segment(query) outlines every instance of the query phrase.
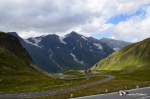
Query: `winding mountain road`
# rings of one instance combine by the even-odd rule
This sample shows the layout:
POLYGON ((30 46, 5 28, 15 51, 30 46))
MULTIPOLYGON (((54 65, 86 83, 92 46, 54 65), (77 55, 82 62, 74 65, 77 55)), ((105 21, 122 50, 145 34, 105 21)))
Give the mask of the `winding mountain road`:
POLYGON ((72 87, 67 89, 62 89, 50 91, 40 92, 33 92, 29 93, 15 94, 10 94, 0 95, 0 98, 28 98, 35 97, 46 96, 60 94, 65 93, 76 90, 89 87, 95 85, 110 81, 115 78, 115 76, 107 75, 101 75, 103 76, 107 76, 108 78, 94 82, 88 84, 82 85, 76 87, 72 87))

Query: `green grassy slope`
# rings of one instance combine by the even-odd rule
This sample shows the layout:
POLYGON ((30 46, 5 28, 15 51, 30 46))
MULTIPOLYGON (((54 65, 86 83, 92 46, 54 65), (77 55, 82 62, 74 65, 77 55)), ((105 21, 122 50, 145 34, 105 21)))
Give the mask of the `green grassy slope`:
POLYGON ((143 68, 147 69, 150 68, 150 60, 149 62, 150 56, 150 38, 146 39, 140 42, 132 44, 126 47, 119 51, 112 54, 106 58, 102 60, 96 64, 91 68, 94 70, 114 70, 131 69, 145 69, 143 68))
MULTIPOLYGON (((5 93, 5 92, 9 93, 10 91, 13 93, 12 91, 16 92, 20 92, 21 90, 25 90, 28 88, 29 91, 32 86, 33 86, 32 83, 36 82, 34 81, 39 81, 39 84, 44 82, 42 81, 45 80, 47 81, 47 79, 45 76, 44 72, 37 67, 33 64, 32 60, 29 55, 26 51, 21 45, 17 38, 6 33, 2 32, 0 32, 0 93, 5 93), (30 84, 32 85, 29 85, 30 84)), ((33 89, 33 90, 36 89, 37 86, 35 85, 33 89)))
POLYGON ((21 45, 18 39, 15 37, 9 34, 2 32, 0 32, 0 74, 2 75, 6 75, 23 74, 30 74, 28 75, 32 74, 37 75, 41 74, 38 72, 42 72, 42 70, 38 69, 33 63, 31 58, 24 48, 21 45))
POLYGON ((53 87, 65 84, 73 83, 70 81, 63 80, 56 78, 48 77, 45 75, 46 73, 33 64, 32 60, 27 52, 21 45, 18 39, 15 37, 9 34, 2 32, 0 32, 0 94, 20 93, 29 92, 43 91, 48 90, 51 88, 53 89, 53 87))

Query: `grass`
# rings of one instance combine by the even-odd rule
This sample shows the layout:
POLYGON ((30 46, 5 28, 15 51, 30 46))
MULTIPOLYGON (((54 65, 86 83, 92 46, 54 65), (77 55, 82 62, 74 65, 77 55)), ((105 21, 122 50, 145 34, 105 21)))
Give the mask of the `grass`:
POLYGON ((66 74, 73 75, 78 75, 83 74, 83 71, 77 70, 69 70, 63 73, 66 75, 66 74))
MULTIPOLYGON (((66 84, 58 86, 52 86, 47 89, 49 90, 53 90, 62 89, 74 87, 86 84, 91 83, 96 81, 101 80, 107 77, 103 76, 94 76, 96 77, 91 77, 87 80, 88 79, 84 79, 80 80, 82 79, 76 80, 75 79, 76 82, 68 84, 66 84)), ((70 82, 75 81, 71 79, 70 81, 72 81, 70 82)), ((69 81, 70 80, 67 80, 65 81, 69 81)))
MULTIPOLYGON (((145 70, 144 69, 142 70, 131 70, 113 71, 97 71, 105 74, 107 74, 116 76, 116 79, 113 80, 102 84, 97 85, 82 89, 70 92, 63 94, 55 95, 51 96, 39 97, 35 97, 35 99, 66 99, 70 98, 70 96, 72 93, 74 97, 78 97, 90 95, 101 94, 106 93, 106 88, 108 91, 109 92, 115 92, 119 90, 123 90, 136 88, 137 84, 140 87, 150 86, 150 79, 149 74, 150 76, 150 71, 149 69, 145 70)), ((38 76, 33 77, 33 76, 26 75, 25 77, 24 75, 24 81, 22 81, 22 76, 19 77, 19 76, 14 79, 14 77, 8 77, 9 79, 6 78, 6 76, 3 76, 3 80, 0 81, 0 90, 1 94, 8 93, 17 93, 27 92, 46 91, 60 89, 68 88, 82 85, 100 80, 106 78, 102 76, 98 76, 92 77, 91 78, 87 80, 85 79, 67 80, 61 80, 57 78, 50 78, 38 76)), ((2 76, 1 77, 2 79, 2 76)))
POLYGON ((150 68, 150 60, 149 62, 150 56, 150 38, 146 39, 140 42, 132 44, 127 46, 121 50, 113 53, 106 58, 102 60, 98 63, 91 69, 95 70, 93 69, 98 70, 120 70, 129 69, 127 70, 134 69, 145 69, 150 68))
POLYGON ((10 93, 17 93, 32 92, 41 91, 45 91, 51 89, 48 87, 53 87, 55 86, 69 84, 74 83, 80 81, 82 81, 82 79, 78 80, 72 80, 74 81, 66 80, 61 80, 57 78, 52 78, 33 76, 34 75, 30 76, 23 76, 20 77, 16 76, 17 77, 8 76, 10 77, 6 76, 1 77, 0 86, 0 93, 4 94, 5 93, 9 94, 10 93), (23 79, 21 78, 23 77, 23 79))
MULTIPOLYGON (((50 77, 35 75, 31 74, 33 75, 27 75, 23 74, 19 75, 17 74, 13 76, 5 75, 0 75, 0 94, 7 94, 20 93, 37 92, 47 91, 61 89, 69 88, 78 86, 93 82, 106 78, 107 77, 100 76, 90 77, 91 78, 87 80, 86 78, 82 78, 78 77, 78 79, 60 79, 57 77, 50 77)), ((87 75, 83 75, 83 74, 81 75, 85 77, 87 75)), ((91 74, 89 75, 91 76, 91 74)))
MULTIPOLYGON (((48 77, 43 74, 43 70, 42 72, 39 68, 37 71, 37 67, 30 64, 31 62, 30 57, 28 57, 28 55, 25 51, 21 51, 22 48, 18 45, 17 49, 19 50, 17 52, 15 47, 14 49, 12 45, 12 44, 7 43, 7 39, 11 41, 15 39, 16 38, 11 38, 6 36, 6 40, 3 35, 0 40, 5 43, 0 45, 0 94, 22 93, 31 92, 37 92, 53 90, 74 87, 86 84, 100 80, 105 78, 107 78, 103 76, 99 76, 91 77, 91 78, 87 80, 86 78, 81 78, 79 77, 87 76, 80 73, 82 72, 76 71, 69 71, 64 74, 69 74, 76 75, 80 79, 70 79, 72 80, 65 79, 63 80, 56 77, 48 77)), ((70 92, 63 94, 51 96, 41 97, 39 97, 39 99, 43 99, 47 98, 52 99, 66 99, 70 97, 70 94, 73 94, 75 98, 76 97, 90 95, 105 93, 107 88, 108 92, 112 92, 117 91, 123 89, 129 89, 136 88, 137 84, 140 87, 150 86, 150 79, 149 74, 150 76, 150 70, 148 69, 144 70, 134 70, 131 68, 127 70, 117 71, 98 71, 106 74, 115 75, 116 77, 117 78, 113 80, 105 83, 78 90, 70 92)), ((143 64, 142 62, 144 61, 140 59, 138 60, 134 57, 128 57, 128 60, 132 66, 141 63, 142 63, 141 65, 144 65, 146 68, 150 66, 149 64, 143 64), (130 59, 136 59, 136 62, 133 60, 130 59), (135 64, 132 63, 137 63, 135 64)), ((150 54, 149 55, 149 50, 145 50, 143 55, 145 55, 143 59, 145 58, 146 59, 146 63, 148 63, 147 61, 150 54)), ((113 60, 110 61, 111 55, 106 62, 111 62, 111 63, 115 62, 117 58, 113 60)), ((144 43, 143 45, 142 43, 139 47, 143 48, 144 43)), ((128 62, 123 61, 126 62, 121 64, 122 65, 123 64, 127 65, 128 62)), ((139 49, 140 48, 134 48, 136 49, 131 48, 131 50, 139 49)), ((127 54, 125 52, 125 55, 129 55, 131 53, 127 54)), ((150 42, 148 41, 146 40, 146 42, 150 42)), ((135 52, 139 52, 139 50, 138 51, 135 52)), ((126 51, 129 52, 131 51, 126 51)))
MULTIPOLYGON (((0 75, 0 93, 3 94, 21 93, 36 92, 46 91, 53 90, 62 89, 78 86, 93 82, 99 80, 106 78, 106 77, 101 76, 89 77, 91 78, 87 80, 86 78, 82 78, 79 77, 75 79, 60 79, 56 76, 57 77, 50 77, 35 75, 31 74, 33 75, 19 75, 17 74, 13 76, 5 75, 0 75)), ((85 77, 85 75, 83 76, 85 77)))
POLYGON ((76 82, 82 81, 85 79, 67 80, 63 80, 59 79, 56 77, 48 77, 44 74, 47 74, 41 70, 37 67, 32 64, 29 63, 25 61, 19 57, 15 55, 4 47, 2 46, 0 46, 0 94, 4 94, 19 93, 34 92, 39 91, 43 91, 55 89, 59 88, 59 86, 61 86, 75 83, 76 82))
MULTIPOLYGON (((81 85, 87 83, 88 83, 102 79, 104 78, 102 77, 93 77, 87 81, 86 78, 82 78, 69 80, 65 79, 64 80, 60 79, 57 78, 59 77, 47 77, 46 75, 42 74, 43 72, 35 66, 32 65, 23 60, 19 57, 15 55, 4 47, 2 46, 0 46, 0 94, 4 94, 21 93, 34 92, 38 92, 52 90, 60 89, 65 88, 69 88, 75 86, 81 85)), ((78 71, 73 71, 78 75, 79 73, 81 77, 81 73, 76 72, 78 71)))
POLYGON ((137 85, 140 87, 143 87, 150 86, 150 70, 148 69, 146 70, 130 70, 114 71, 99 71, 106 74, 115 75, 116 77, 117 78, 113 80, 102 84, 97 85, 82 89, 70 92, 63 94, 50 96, 42 97, 38 97, 35 99, 47 99, 45 98, 52 99, 66 99, 70 98, 70 96, 72 93, 74 97, 80 97, 82 96, 93 95, 107 93, 114 92, 121 90, 134 89, 138 86, 137 85), (106 88, 109 91, 107 92, 106 92, 106 88))

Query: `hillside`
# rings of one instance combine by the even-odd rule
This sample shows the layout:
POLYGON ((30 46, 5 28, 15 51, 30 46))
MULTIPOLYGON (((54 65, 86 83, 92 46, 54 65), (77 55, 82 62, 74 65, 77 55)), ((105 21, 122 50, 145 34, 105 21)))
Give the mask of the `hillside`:
POLYGON ((68 34, 63 37, 61 37, 55 34, 51 34, 43 36, 36 37, 32 37, 24 40, 17 35, 17 33, 12 32, 9 34, 15 35, 20 41, 24 48, 26 48, 26 49, 32 58, 35 64, 44 70, 48 72, 63 72, 72 69, 77 70, 81 69, 85 69, 89 68, 95 64, 95 63, 111 54, 111 53, 115 51, 106 44, 100 41, 91 37, 89 38, 72 31, 72 32, 68 34))
POLYGON ((69 81, 71 80, 62 80, 60 79, 56 76, 52 76, 52 74, 50 74, 49 73, 49 78, 44 71, 40 69, 35 65, 34 64, 31 58, 25 49, 25 48, 22 47, 19 41, 16 37, 9 34, 8 33, 0 32, 0 94, 22 93, 33 92, 38 92, 50 90, 59 89, 58 85, 69 85, 79 81, 85 80, 84 79, 69 81), (50 76, 51 75, 51 78, 50 76))
POLYGON ((140 42, 129 45, 121 50, 116 52, 115 52, 106 58, 102 60, 98 63, 93 66, 92 69, 95 70, 114 70, 131 69, 142 69, 147 68, 145 69, 150 69, 150 60, 149 62, 150 56, 150 38, 149 38, 147 39, 146 39, 140 42))
POLYGON ((43 72, 41 71, 43 70, 38 69, 33 63, 32 59, 31 58, 27 52, 25 48, 23 48, 19 41, 16 37, 6 33, 2 32, 0 32, 0 74, 8 75, 12 74, 10 75, 19 74, 17 73, 22 74, 29 74, 27 73, 36 75, 43 72))

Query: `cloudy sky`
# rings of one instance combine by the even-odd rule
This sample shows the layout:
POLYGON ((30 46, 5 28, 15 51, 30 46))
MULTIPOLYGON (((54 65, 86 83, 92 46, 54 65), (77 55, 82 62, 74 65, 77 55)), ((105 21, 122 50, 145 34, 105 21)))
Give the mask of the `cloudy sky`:
POLYGON ((75 31, 83 35, 88 36, 92 36, 99 39, 103 37, 108 37, 127 41, 134 42, 150 37, 150 0, 0 0, 0 31, 10 32, 13 31, 17 32, 21 37, 25 38, 33 36, 45 35, 49 33, 54 33, 62 36, 71 32, 71 31, 75 31))

